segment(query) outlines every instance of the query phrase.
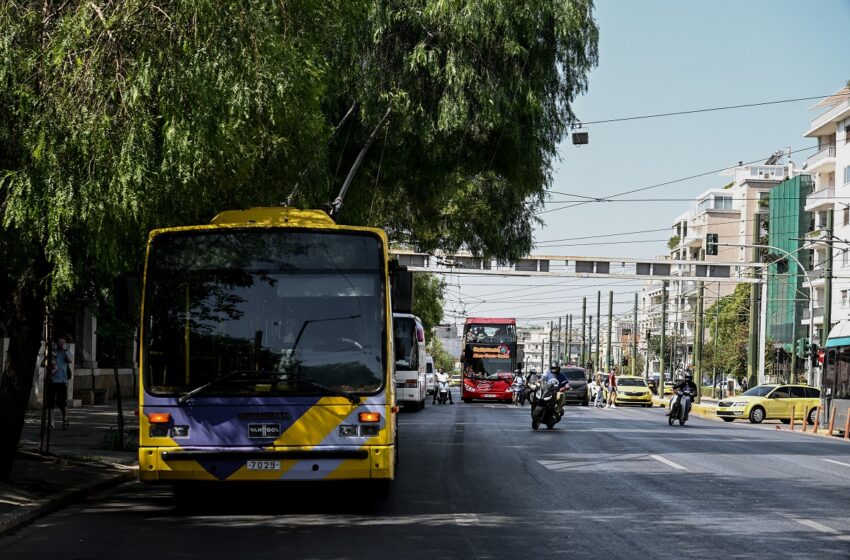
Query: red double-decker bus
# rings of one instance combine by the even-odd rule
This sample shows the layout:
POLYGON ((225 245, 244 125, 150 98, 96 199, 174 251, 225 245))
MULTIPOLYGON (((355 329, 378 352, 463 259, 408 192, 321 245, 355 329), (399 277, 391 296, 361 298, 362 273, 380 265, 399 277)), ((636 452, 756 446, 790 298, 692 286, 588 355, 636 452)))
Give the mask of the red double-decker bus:
POLYGON ((513 379, 513 373, 517 367, 517 340, 515 319, 505 318, 466 318, 463 335, 463 349, 460 361, 463 374, 462 387, 462 400, 467 403, 477 400, 493 400, 511 402, 512 396, 510 389, 513 379))

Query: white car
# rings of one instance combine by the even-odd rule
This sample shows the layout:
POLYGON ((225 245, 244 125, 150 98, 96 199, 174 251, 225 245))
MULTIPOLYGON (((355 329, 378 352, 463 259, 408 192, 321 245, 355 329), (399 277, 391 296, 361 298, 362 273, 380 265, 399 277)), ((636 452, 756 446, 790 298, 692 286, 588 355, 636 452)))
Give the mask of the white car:
POLYGON ((436 376, 433 359, 431 356, 426 354, 426 394, 433 394, 435 390, 436 376))

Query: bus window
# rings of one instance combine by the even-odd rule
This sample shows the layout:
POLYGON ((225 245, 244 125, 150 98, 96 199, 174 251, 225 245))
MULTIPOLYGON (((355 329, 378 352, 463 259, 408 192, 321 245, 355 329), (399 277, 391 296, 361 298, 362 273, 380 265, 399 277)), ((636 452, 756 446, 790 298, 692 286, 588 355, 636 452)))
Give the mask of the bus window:
POLYGON ((398 369, 413 370, 418 370, 418 346, 415 322, 413 318, 396 318, 394 321, 394 332, 395 362, 398 369))

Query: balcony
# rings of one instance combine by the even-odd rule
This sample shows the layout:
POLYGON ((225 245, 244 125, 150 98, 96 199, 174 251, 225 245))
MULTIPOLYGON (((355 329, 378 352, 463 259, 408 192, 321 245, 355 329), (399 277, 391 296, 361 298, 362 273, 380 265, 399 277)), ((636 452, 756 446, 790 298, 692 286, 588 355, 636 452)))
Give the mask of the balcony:
POLYGON ((828 238, 827 233, 825 229, 816 229, 805 234, 805 238, 808 242, 817 244, 826 242, 828 238))
MULTIPOLYGON (((823 322, 823 314, 824 310, 823 307, 814 307, 814 323, 823 322)), ((808 322, 810 318, 810 311, 807 306, 803 311, 801 317, 803 322, 808 322)))
POLYGON ((807 159, 806 170, 811 173, 817 173, 835 171, 836 145, 830 145, 815 153, 807 159))
POLYGON ((821 210, 831 209, 835 201, 835 187, 829 187, 814 192, 807 196, 804 210, 807 212, 811 212, 821 210))
POLYGON ((820 136, 835 131, 833 130, 828 130, 827 126, 832 124, 843 118, 846 113, 850 113, 850 96, 849 98, 837 104, 823 114, 812 121, 810 129, 803 135, 806 137, 820 136))

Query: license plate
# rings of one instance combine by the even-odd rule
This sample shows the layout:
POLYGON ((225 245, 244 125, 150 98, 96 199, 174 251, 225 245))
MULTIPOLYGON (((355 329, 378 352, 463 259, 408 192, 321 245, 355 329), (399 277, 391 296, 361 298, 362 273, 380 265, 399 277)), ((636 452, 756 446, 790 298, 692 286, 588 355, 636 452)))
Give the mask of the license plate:
POLYGON ((280 461, 262 460, 248 460, 246 464, 247 470, 260 470, 265 471, 276 470, 280 470, 280 461))
POLYGON ((482 395, 486 398, 496 398, 497 396, 498 395, 490 394, 484 394, 486 395, 482 395))
POLYGON ((248 438, 264 438, 279 437, 281 434, 280 424, 249 424, 248 438))

